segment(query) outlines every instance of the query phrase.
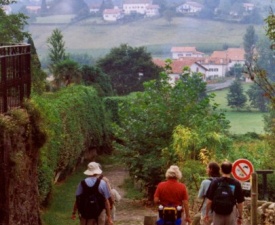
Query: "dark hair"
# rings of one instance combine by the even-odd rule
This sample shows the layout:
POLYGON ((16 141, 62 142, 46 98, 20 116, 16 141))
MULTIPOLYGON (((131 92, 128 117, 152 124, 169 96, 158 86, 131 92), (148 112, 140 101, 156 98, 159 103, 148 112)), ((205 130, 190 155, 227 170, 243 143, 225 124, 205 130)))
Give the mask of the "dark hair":
POLYGON ((212 177, 220 177, 220 166, 215 162, 210 162, 208 165, 209 171, 209 175, 212 177))
POLYGON ((224 161, 221 165, 221 169, 224 174, 230 174, 232 170, 232 163, 231 163, 227 161, 225 163, 224 161))

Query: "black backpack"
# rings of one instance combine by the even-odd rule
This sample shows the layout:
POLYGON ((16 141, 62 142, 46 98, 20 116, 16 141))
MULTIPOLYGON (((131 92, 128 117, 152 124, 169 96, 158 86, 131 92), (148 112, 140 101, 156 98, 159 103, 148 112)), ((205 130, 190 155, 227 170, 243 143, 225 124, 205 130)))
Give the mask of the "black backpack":
POLYGON ((213 200, 212 203, 212 210, 216 213, 222 215, 228 215, 233 211, 233 207, 236 205, 236 201, 232 190, 228 183, 227 182, 224 178, 221 178, 218 182, 218 186, 214 194, 213 200))
POLYGON ((82 180, 81 183, 83 190, 82 194, 78 195, 76 198, 76 202, 78 211, 81 217, 81 218, 88 219, 95 219, 97 220, 100 214, 105 207, 105 199, 103 195, 98 191, 99 184, 101 180, 102 177, 98 177, 96 181, 94 185, 95 186, 90 187, 86 184, 85 180, 82 180))

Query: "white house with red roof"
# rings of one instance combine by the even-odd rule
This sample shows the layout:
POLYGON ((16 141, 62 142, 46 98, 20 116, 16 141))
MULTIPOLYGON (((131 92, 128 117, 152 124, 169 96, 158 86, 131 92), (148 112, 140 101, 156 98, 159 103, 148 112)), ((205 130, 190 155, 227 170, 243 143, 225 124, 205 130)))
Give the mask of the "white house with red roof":
POLYGON ((172 59, 177 59, 185 57, 193 57, 195 58, 204 57, 205 54, 201 52, 197 51, 195 47, 172 47, 171 49, 172 59))
POLYGON ((122 10, 118 9, 119 8, 116 8, 112 9, 105 9, 103 12, 103 17, 104 21, 115 22, 120 19, 123 18, 123 14, 122 10))
MULTIPOLYGON (((195 72, 200 73, 203 75, 203 79, 205 79, 206 78, 207 68, 198 62, 198 58, 179 58, 181 59, 173 60, 172 61, 171 68, 172 72, 168 74, 170 79, 170 83, 173 84, 179 79, 181 74, 182 74, 184 67, 189 67, 191 72, 195 72)), ((156 58, 152 61, 158 66, 164 68, 166 63, 165 64, 165 60, 156 58)))
POLYGON ((243 48, 228 48, 227 50, 223 51, 214 51, 211 55, 210 57, 205 58, 200 61, 199 61, 203 66, 207 68, 206 78, 212 78, 225 77, 227 72, 236 64, 244 65, 245 63, 245 52, 243 48))
POLYGON ((243 48, 228 48, 227 50, 223 51, 214 51, 211 56, 213 58, 218 58, 229 61, 228 62, 228 70, 236 64, 244 65, 245 63, 245 52, 243 48))
POLYGON ((203 9, 203 5, 197 2, 193 1, 187 1, 187 2, 181 5, 176 8, 176 12, 181 13, 197 13, 201 11, 203 9))

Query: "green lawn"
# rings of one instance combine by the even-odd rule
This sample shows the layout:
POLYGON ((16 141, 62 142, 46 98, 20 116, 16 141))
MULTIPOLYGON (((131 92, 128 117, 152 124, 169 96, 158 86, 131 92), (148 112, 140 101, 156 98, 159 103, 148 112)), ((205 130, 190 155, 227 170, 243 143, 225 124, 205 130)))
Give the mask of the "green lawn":
MULTIPOLYGON (((101 56, 110 50, 110 48, 117 47, 124 42, 134 47, 141 46, 145 46, 157 56, 170 57, 170 50, 172 46, 185 46, 183 45, 196 46, 199 51, 218 50, 222 48, 224 44, 231 46, 241 46, 243 42, 243 37, 248 26, 244 24, 224 23, 217 21, 201 20, 185 17, 175 17, 170 24, 164 18, 142 20, 130 23, 120 24, 114 24, 102 23, 102 19, 98 18, 89 19, 76 24, 70 24, 59 25, 65 21, 70 22, 71 16, 49 17, 37 18, 37 23, 28 25, 28 30, 32 35, 36 48, 40 55, 46 54, 48 48, 46 42, 47 38, 51 35, 53 29, 58 28, 62 31, 66 47, 69 52, 79 52, 91 54, 96 57, 101 56), (52 23, 52 25, 42 25, 43 22, 48 23, 52 23)), ((260 33, 264 32, 262 25, 255 25, 255 30, 260 33)))
MULTIPOLYGON (((260 112, 255 109, 251 109, 250 111, 245 110, 245 109, 241 111, 237 111, 227 106, 227 98, 226 98, 228 91, 228 87, 227 89, 219 90, 214 92, 216 96, 215 97, 215 102, 219 104, 219 108, 221 111, 225 113, 227 119, 230 121, 231 125, 230 131, 235 134, 243 134, 249 132, 263 133, 264 132, 264 128, 263 115, 265 114, 260 112)), ((248 89, 251 84, 247 83, 243 84, 244 92, 248 89)), ((247 104, 249 104, 248 101, 247 104)))

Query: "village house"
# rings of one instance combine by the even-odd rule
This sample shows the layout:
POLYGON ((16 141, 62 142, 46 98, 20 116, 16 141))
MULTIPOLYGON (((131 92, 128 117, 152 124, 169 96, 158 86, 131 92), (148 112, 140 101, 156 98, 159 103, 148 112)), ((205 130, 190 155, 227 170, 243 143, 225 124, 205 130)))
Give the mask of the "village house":
POLYGON ((193 57, 195 58, 204 57, 205 54, 201 52, 197 51, 195 47, 172 47, 171 50, 172 55, 172 59, 177 59, 185 57, 193 57))
POLYGON ((243 3, 243 8, 244 6, 245 11, 252 11, 255 7, 256 6, 252 3, 243 3))
MULTIPOLYGON (((171 73, 168 74, 169 78, 169 82, 173 85, 179 79, 181 74, 182 74, 184 67, 189 67, 191 72, 194 72, 201 73, 203 76, 204 81, 206 78, 207 68, 202 65, 198 62, 198 58, 180 58, 182 59, 172 60, 171 69, 171 73)), ((155 58, 153 61, 157 66, 164 68, 166 63, 165 64, 165 60, 155 58)))
POLYGON ((120 19, 124 17, 123 16, 122 10, 121 10, 117 8, 113 8, 115 9, 105 9, 103 12, 103 18, 105 21, 114 22, 115 22, 120 19))
POLYGON ((199 3, 192 1, 187 1, 187 2, 177 7, 176 10, 177 13, 184 13, 184 14, 188 13, 192 14, 200 12, 203 8, 203 5, 199 3))
POLYGON ((152 5, 152 0, 124 0, 123 4, 123 8, 125 15, 129 15, 133 13, 136 13, 146 15, 146 10, 148 6, 152 5))
POLYGON ((227 72, 235 65, 238 64, 242 66, 245 64, 245 52, 243 48, 228 48, 227 50, 223 51, 214 51, 211 55, 211 56, 206 58, 199 61, 203 66, 207 68, 206 79, 211 79, 221 77, 225 77, 227 72))
POLYGON ((148 5, 146 8, 145 13, 146 17, 154 17, 159 16, 159 6, 157 5, 148 5))
POLYGON ((27 9, 28 13, 33 14, 39 14, 41 10, 41 6, 37 5, 30 5, 26 6, 26 11, 27 9))
POLYGON ((225 77, 227 72, 228 72, 228 64, 229 60, 224 59, 220 58, 208 57, 197 61, 208 70, 207 71, 205 75, 206 80, 207 79, 215 79, 221 77, 225 77))
POLYGON ((245 52, 243 48, 228 48, 227 50, 223 51, 214 51, 211 56, 213 58, 219 58, 228 61, 228 70, 236 64, 244 65, 245 63, 245 52))

